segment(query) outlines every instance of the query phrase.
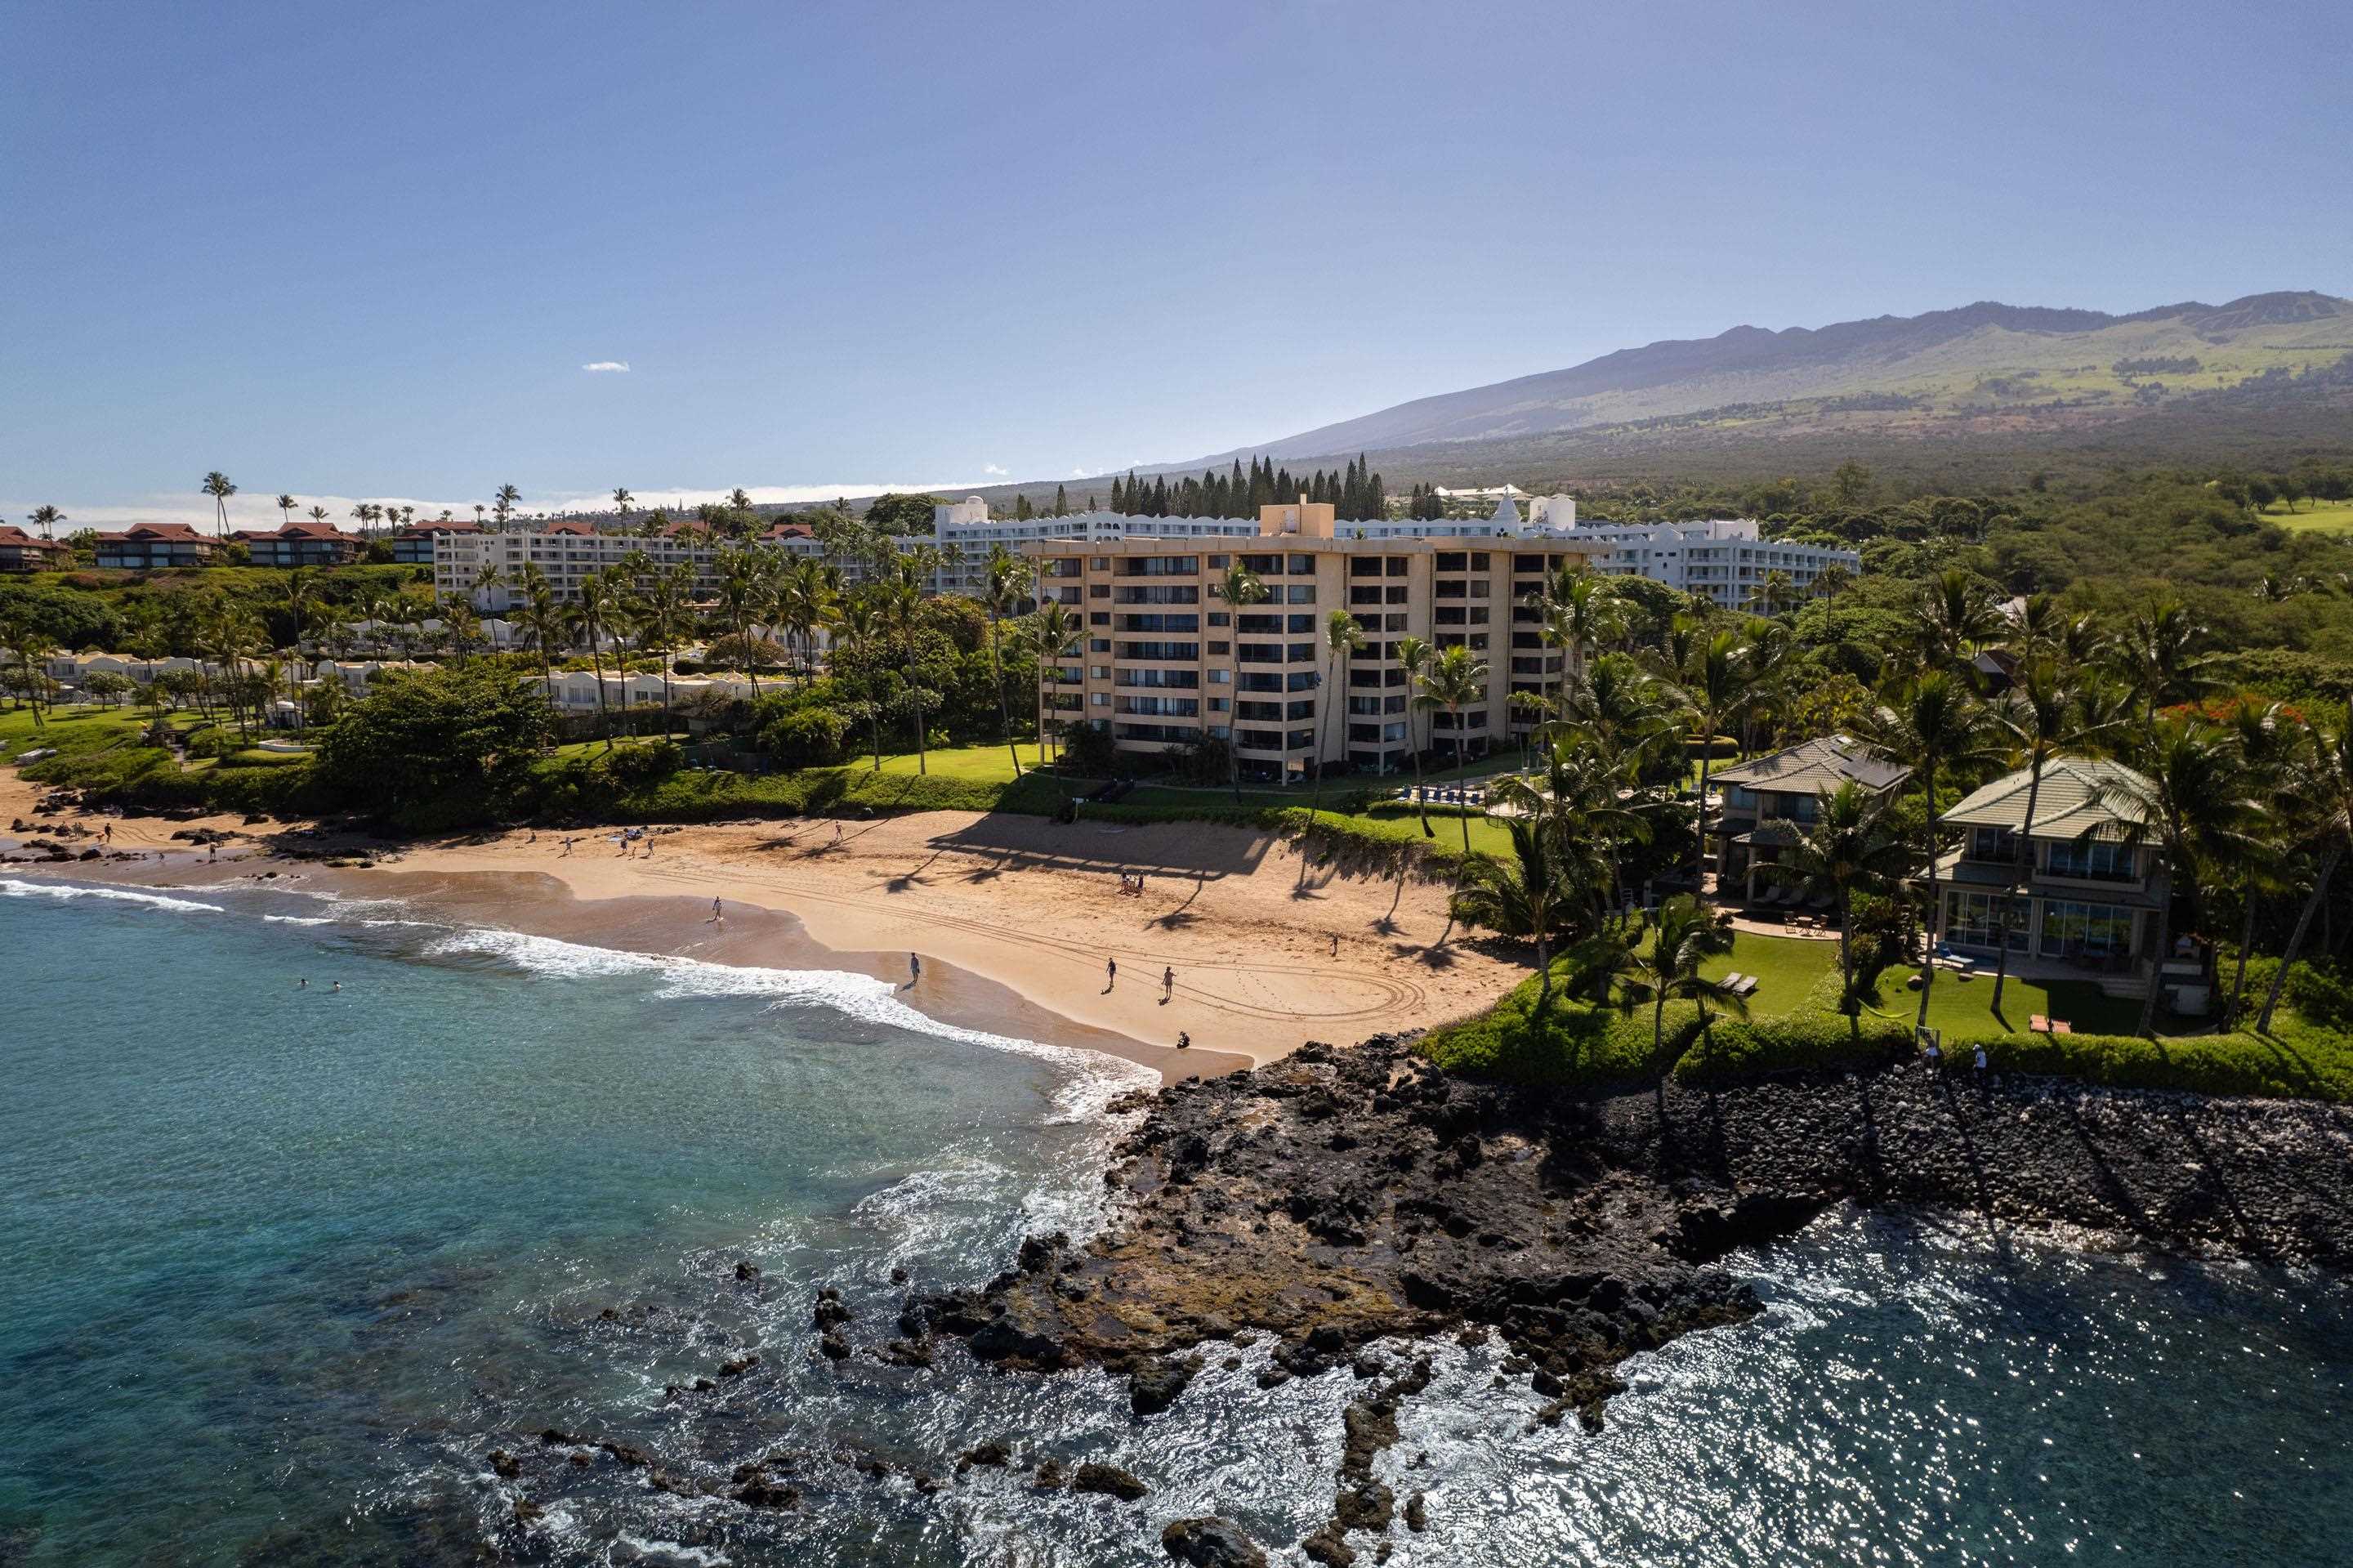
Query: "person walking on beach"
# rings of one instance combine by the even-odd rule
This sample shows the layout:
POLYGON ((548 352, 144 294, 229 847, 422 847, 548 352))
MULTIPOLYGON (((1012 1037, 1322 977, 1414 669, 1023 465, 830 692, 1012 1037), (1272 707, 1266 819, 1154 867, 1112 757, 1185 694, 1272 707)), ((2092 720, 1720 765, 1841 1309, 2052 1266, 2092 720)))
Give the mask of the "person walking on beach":
POLYGON ((909 955, 910 975, 909 987, 911 988, 921 980, 921 972, 920 957, 912 950, 909 955))
POLYGON ((1164 1004, 1173 998, 1175 980, 1173 966, 1168 966, 1164 969, 1162 1001, 1164 1004))
POLYGON ((574 849, 574 838, 568 835, 562 840, 562 857, 568 857, 572 855, 574 849))
POLYGON ((1111 991, 1115 986, 1117 967, 1115 958, 1107 959, 1105 993, 1111 991))
POLYGON ((722 902, 719 897, 714 896, 712 916, 706 923, 718 923, 723 917, 722 902))

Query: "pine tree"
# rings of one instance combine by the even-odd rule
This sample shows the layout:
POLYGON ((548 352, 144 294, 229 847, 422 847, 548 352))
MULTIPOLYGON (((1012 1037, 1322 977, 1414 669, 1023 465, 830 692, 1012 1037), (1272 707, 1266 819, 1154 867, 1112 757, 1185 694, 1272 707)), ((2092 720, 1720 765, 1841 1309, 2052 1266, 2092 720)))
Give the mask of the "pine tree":
POLYGON ((1063 484, 1058 482, 1053 512, 1053 515, 1057 517, 1068 516, 1069 511, 1066 493, 1063 484))
POLYGON ((1017 496, 1016 520, 1030 520, 1033 515, 1031 505, 1026 494, 1017 496))

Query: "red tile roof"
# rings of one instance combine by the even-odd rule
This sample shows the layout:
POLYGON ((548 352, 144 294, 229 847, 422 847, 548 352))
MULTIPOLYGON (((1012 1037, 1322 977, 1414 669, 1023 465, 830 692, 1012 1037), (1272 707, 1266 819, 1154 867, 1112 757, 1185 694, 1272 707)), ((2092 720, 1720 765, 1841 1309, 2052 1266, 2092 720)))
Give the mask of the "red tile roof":
POLYGON ((593 536, 598 532, 593 524, 580 522, 557 522, 546 525, 543 532, 549 534, 580 536, 593 536))
POLYGON ((69 547, 62 542, 36 538, 26 534, 23 529, 12 524, 0 524, 0 545, 51 550, 66 550, 69 547))
POLYGON ((276 529, 237 531, 230 537, 250 543, 274 539, 293 539, 347 540, 358 544, 358 536, 343 532, 331 524, 311 521, 292 521, 276 529))
POLYGON ((778 523, 767 530, 762 536, 765 540, 776 540, 797 537, 813 537, 811 531, 806 526, 793 524, 778 523))
POLYGON ((123 531, 97 534, 99 542, 125 542, 134 540, 159 540, 172 542, 214 543, 189 525, 174 523, 141 524, 123 531))

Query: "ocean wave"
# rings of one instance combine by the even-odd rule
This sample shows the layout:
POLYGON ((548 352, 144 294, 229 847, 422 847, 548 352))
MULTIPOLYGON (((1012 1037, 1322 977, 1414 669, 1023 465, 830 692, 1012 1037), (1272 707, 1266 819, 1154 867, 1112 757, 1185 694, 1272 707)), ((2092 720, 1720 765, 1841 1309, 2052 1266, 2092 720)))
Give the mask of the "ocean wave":
POLYGON ((134 904, 181 912, 225 913, 222 906, 125 888, 91 886, 60 882, 29 882, 13 878, 0 878, 0 896, 19 897, 49 897, 64 900, 89 898, 134 904))
POLYGON ((1157 1086, 1160 1076, 1149 1067, 1101 1053, 1003 1035, 938 1021, 901 1000, 892 981, 841 970, 798 970, 720 964, 695 959, 636 953, 491 927, 470 927, 452 931, 424 949, 427 956, 479 955, 495 959, 527 972, 557 979, 645 977, 659 980, 654 995, 665 999, 763 996, 777 1005, 821 1006, 865 1022, 1047 1061, 1073 1075, 1056 1098, 1055 1122, 1097 1117, 1110 1101, 1132 1088, 1157 1086))

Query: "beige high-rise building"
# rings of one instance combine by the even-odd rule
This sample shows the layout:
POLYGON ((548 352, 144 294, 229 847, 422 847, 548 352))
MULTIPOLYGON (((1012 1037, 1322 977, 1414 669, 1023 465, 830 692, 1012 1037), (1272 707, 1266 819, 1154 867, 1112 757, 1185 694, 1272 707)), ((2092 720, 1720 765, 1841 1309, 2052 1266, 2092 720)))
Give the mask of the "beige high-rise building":
POLYGON ((1464 644, 1488 669, 1484 701, 1459 715, 1466 756, 1513 745, 1533 721, 1508 705, 1514 691, 1548 692, 1561 677, 1563 653, 1542 645, 1536 614, 1522 602, 1567 560, 1606 556, 1614 545, 1559 536, 1342 537, 1334 505, 1303 502, 1261 508, 1256 537, 1189 541, 1146 537, 1037 542, 1023 548, 1038 564, 1039 598, 1059 599, 1080 624, 1075 651, 1046 689, 1041 723, 1053 728, 1081 723, 1109 730, 1122 751, 1151 753, 1208 735, 1231 740, 1248 778, 1303 779, 1314 760, 1375 774, 1408 769, 1415 739, 1451 756, 1458 731, 1452 714, 1411 715, 1407 674, 1394 656, 1397 641, 1413 634, 1440 648, 1464 644), (1331 683, 1325 617, 1335 608, 1349 611, 1366 641, 1331 683), (1268 598, 1234 612, 1222 602, 1223 577, 1237 558, 1263 583, 1268 598), (1344 703, 1325 722, 1322 704, 1331 695, 1344 703))

